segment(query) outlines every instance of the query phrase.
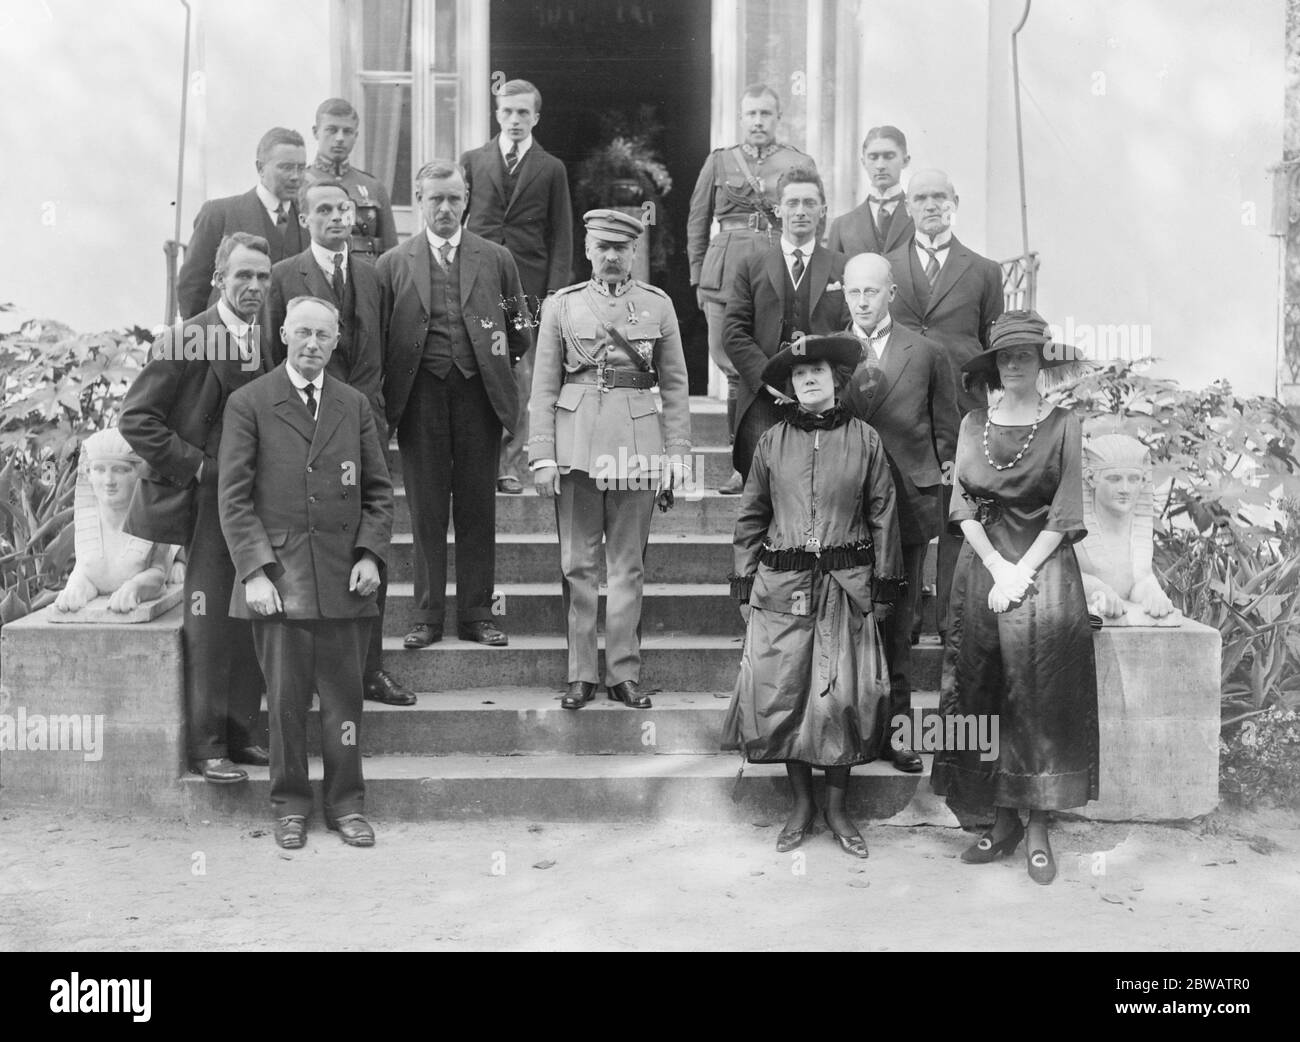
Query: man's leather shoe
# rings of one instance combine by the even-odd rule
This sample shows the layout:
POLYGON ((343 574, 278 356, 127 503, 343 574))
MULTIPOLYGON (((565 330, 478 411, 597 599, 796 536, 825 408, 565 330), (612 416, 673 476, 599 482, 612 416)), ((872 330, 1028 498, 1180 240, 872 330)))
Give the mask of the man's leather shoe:
POLYGON ((504 475, 498 477, 496 485, 498 492, 506 494, 517 495, 523 493, 523 485, 519 478, 513 475, 504 475))
POLYGON ((207 781, 214 784, 233 784, 246 781, 248 777, 247 772, 227 758, 222 757, 196 760, 191 763, 191 770, 195 773, 200 775, 207 781))
POLYGON ((365 677, 364 686, 364 698, 386 704, 398 706, 408 706, 415 705, 417 700, 416 695, 384 671, 379 670, 365 677))
POLYGON ((896 770, 906 773, 921 773, 924 768, 923 762, 919 754, 910 749, 895 749, 890 746, 885 758, 889 759, 896 770))
POLYGON ((733 471, 731 476, 726 483, 719 487, 718 492, 722 495, 738 495, 742 493, 744 489, 744 481, 737 471, 733 471))
POLYGON ((403 645, 405 649, 418 649, 426 647, 441 640, 442 636, 441 631, 428 624, 420 623, 404 636, 403 645))
POLYGON ((274 831, 276 843, 284 849, 300 849, 305 845, 306 827, 305 818, 300 815, 289 815, 277 819, 274 831))
POLYGON ((647 709, 652 708, 652 702, 649 696, 641 695, 637 688, 637 682, 631 680, 617 683, 608 688, 608 699, 620 701, 630 708, 647 709))
POLYGON ((596 683, 576 681, 568 683, 566 695, 561 700, 562 709, 576 710, 594 699, 596 683))
POLYGON ((230 759, 236 764, 242 764, 262 767, 269 766, 270 760, 268 750, 263 747, 255 745, 251 745, 240 749, 235 749, 231 751, 230 759))
POLYGON ((331 830, 338 831, 345 844, 360 847, 372 847, 375 842, 375 836, 372 828, 363 816, 359 813, 344 816, 327 825, 331 830))
POLYGON ((480 620, 461 624, 458 628, 458 634, 461 639, 475 642, 489 646, 508 646, 508 637, 492 623, 484 620, 480 620))

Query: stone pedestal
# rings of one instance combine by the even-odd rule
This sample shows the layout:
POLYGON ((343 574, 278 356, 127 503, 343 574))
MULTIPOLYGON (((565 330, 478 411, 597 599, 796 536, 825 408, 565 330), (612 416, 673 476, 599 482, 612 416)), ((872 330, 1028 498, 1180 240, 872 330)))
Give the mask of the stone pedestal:
POLYGON ((182 807, 183 794, 178 779, 184 769, 184 698, 181 635, 182 611, 177 606, 150 622, 131 624, 51 622, 52 606, 4 626, 0 633, 0 794, 4 799, 69 807, 79 805, 126 811, 175 811, 182 807))
POLYGON ((1220 726, 1220 684, 1221 636, 1214 628, 1186 620, 1178 628, 1128 627, 1105 628, 1094 636, 1099 700, 1100 748, 1099 799, 1078 813, 1099 820, 1157 820, 1190 818, 1211 812, 1218 804, 1218 746, 1220 726))

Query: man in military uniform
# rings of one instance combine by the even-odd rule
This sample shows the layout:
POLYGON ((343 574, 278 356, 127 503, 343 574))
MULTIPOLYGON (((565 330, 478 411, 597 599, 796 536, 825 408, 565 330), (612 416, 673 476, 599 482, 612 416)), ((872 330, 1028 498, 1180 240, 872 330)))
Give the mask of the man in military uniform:
MULTIPOLYGON (((777 243, 782 228, 777 211, 777 181, 786 170, 797 167, 815 169, 813 159, 792 146, 777 142, 775 136, 781 116, 781 102, 774 90, 762 84, 746 87, 739 106, 743 141, 728 148, 714 150, 705 162, 692 195, 687 222, 687 247, 691 283, 696 287, 698 303, 707 316, 709 356, 728 378, 728 429, 735 431, 738 374, 724 350, 723 332, 724 317, 739 262, 753 251, 764 251, 777 243), (710 240, 711 224, 717 220, 718 234, 710 240)), ((739 494, 744 486, 737 472, 718 490, 724 494, 739 494)))
POLYGON ((586 255, 592 264, 592 280, 558 291, 545 307, 537 347, 530 408, 531 435, 527 447, 538 495, 555 496, 568 646, 568 691, 561 705, 577 710, 593 697, 597 684, 597 617, 600 545, 604 538, 608 578, 605 682, 609 697, 633 708, 651 708, 651 699, 638 691, 641 664, 639 631, 645 551, 656 498, 666 510, 671 489, 682 484, 689 473, 690 429, 687 374, 676 315, 665 292, 629 278, 642 222, 616 210, 600 209, 585 213, 586 255), (652 391, 658 384, 662 405, 652 391))
POLYGON ((317 110, 312 131, 318 143, 318 154, 305 173, 306 183, 311 184, 322 179, 336 180, 342 184, 353 202, 354 220, 350 242, 350 254, 373 263, 385 251, 397 245, 398 240, 387 187, 371 175, 350 165, 349 158, 357 139, 359 117, 354 107, 342 98, 331 98, 321 103, 317 110))

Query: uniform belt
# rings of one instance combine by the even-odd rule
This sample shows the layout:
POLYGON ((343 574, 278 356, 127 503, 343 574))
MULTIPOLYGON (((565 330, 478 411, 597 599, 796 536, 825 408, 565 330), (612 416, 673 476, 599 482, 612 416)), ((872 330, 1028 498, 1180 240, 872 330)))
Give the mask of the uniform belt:
POLYGON ((566 383, 596 384, 604 390, 619 387, 649 389, 657 386, 657 377, 654 373, 625 369, 619 369, 606 365, 602 365, 566 373, 565 378, 566 383))
POLYGON ((754 212, 746 214, 729 214, 718 219, 720 231, 749 230, 762 232, 774 229, 774 225, 765 214, 754 212))

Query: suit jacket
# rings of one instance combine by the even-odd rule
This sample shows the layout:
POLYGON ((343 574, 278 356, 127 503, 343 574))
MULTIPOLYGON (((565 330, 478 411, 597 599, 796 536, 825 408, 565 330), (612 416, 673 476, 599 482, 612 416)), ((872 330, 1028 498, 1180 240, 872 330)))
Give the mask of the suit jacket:
POLYGON ((237 231, 266 237, 270 248, 270 258, 273 264, 306 248, 310 241, 309 233, 299 225, 296 203, 291 206, 283 235, 272 220, 254 188, 243 194, 206 201, 200 208, 178 277, 177 290, 181 317, 190 318, 216 302, 218 294, 212 284, 217 250, 223 237, 237 231))
MULTIPOLYGON (((142 477, 181 489, 193 483, 201 463, 208 461, 203 477, 204 484, 217 480, 217 459, 222 438, 223 409, 230 394, 267 371, 265 350, 249 363, 229 355, 226 328, 215 306, 188 321, 180 323, 160 335, 150 350, 150 359, 126 393, 118 425, 120 432, 149 468, 142 477), (193 350, 195 344, 205 345, 204 350, 193 350)), ((172 524, 190 524, 188 516, 165 519, 172 524)), ((178 499, 173 505, 178 510, 182 505, 178 499)))
MULTIPOLYGON (((380 284, 373 263, 363 261, 350 251, 346 276, 353 313, 342 317, 339 346, 331 356, 327 369, 330 374, 361 391, 371 403, 383 443, 388 442, 382 388, 384 354, 380 284), (347 337, 347 352, 343 350, 343 336, 347 337)), ((297 296, 308 295, 333 301, 332 286, 308 246, 302 253, 274 264, 263 325, 273 366, 285 361, 287 348, 280 335, 288 302, 297 296)))
POLYGON ((927 542, 940 532, 941 522, 936 491, 943 481, 945 464, 950 469, 955 456, 958 420, 954 391, 949 370, 939 345, 895 323, 888 337, 883 365, 878 368, 861 363, 841 398, 848 409, 878 432, 891 464, 899 502, 900 527, 904 544, 927 542))
POLYGON ((534 140, 519 168, 514 192, 507 198, 504 186, 504 164, 496 137, 483 146, 465 153, 461 158, 469 194, 466 227, 479 236, 506 247, 514 259, 526 294, 539 299, 570 284, 573 252, 573 217, 565 165, 534 140))
POLYGON ((833 220, 829 228, 828 249, 844 253, 847 257, 866 252, 885 255, 904 242, 912 239, 915 229, 914 223, 903 201, 896 204, 885 242, 880 242, 869 201, 864 201, 861 205, 833 220))
MULTIPOLYGON (((502 303, 519 299, 523 292, 516 265, 506 249, 464 229, 457 255, 463 320, 490 403, 505 429, 513 430, 517 421, 517 392, 511 364, 531 347, 532 335, 526 324, 520 329, 506 312, 502 303)), ((376 266, 381 288, 381 316, 384 326, 385 353, 383 395, 390 430, 396 430, 406 406, 421 360, 426 340, 431 302, 432 256, 427 236, 422 230, 383 255, 376 266)))
POLYGON ((220 520, 239 581, 229 604, 231 617, 251 618, 242 584, 263 567, 281 595, 285 619, 345 619, 379 615, 375 595, 364 597, 348 589, 351 569, 363 551, 370 551, 382 564, 387 557, 393 518, 393 490, 370 404, 362 393, 326 373, 314 421, 292 384, 284 364, 233 394, 227 405, 219 471, 220 520))
MULTIPOLYGON (((786 296, 795 294, 781 249, 778 245, 744 258, 739 264, 732 294, 725 313, 723 332, 724 348, 740 377, 735 417, 736 429, 755 396, 761 392, 763 367, 781 349, 783 337, 795 331, 782 329, 786 296)), ((810 279, 810 327, 804 333, 829 333, 841 331, 848 324, 849 315, 842 288, 846 256, 815 246, 804 277, 810 279)))
POLYGON ((914 239, 909 239, 889 255, 898 290, 890 310, 894 321, 931 338, 943 347, 950 369, 961 415, 987 404, 979 395, 963 390, 960 385, 961 365, 987 345, 988 327, 1005 309, 1000 265, 966 247, 954 238, 933 290, 929 291, 922 276, 918 280, 913 264, 915 258, 914 239))

